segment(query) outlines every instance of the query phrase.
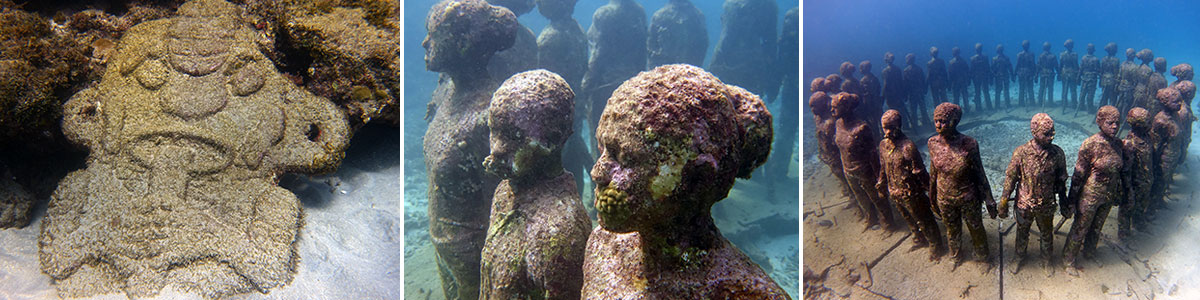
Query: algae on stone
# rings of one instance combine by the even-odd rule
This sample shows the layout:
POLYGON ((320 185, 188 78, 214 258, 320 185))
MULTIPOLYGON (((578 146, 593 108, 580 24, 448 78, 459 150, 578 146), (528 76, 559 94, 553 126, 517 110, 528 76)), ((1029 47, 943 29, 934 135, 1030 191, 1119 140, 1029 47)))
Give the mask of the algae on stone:
POLYGON ((298 234, 303 222, 300 202, 293 194, 275 184, 281 172, 319 173, 333 170, 339 164, 349 138, 345 115, 332 103, 300 89, 278 73, 260 50, 255 33, 238 7, 219 0, 197 0, 181 5, 177 17, 142 23, 129 29, 119 43, 100 84, 75 94, 64 106, 63 130, 67 138, 90 149, 86 169, 68 174, 51 197, 39 240, 41 267, 64 297, 77 297, 120 292, 132 297, 153 296, 166 287, 214 298, 251 291, 263 292, 290 282, 296 271, 298 234))

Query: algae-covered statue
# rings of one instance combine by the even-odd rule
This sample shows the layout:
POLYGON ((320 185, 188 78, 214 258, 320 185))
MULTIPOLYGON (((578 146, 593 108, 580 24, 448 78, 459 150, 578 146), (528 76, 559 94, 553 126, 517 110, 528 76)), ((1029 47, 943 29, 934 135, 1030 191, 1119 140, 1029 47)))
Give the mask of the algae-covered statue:
POLYGON ((957 128, 962 116, 962 110, 958 105, 946 102, 935 108, 933 123, 938 134, 929 138, 927 142, 930 160, 930 196, 935 202, 937 211, 945 223, 949 250, 957 265, 963 258, 960 254, 960 238, 963 224, 967 224, 977 261, 989 261, 989 252, 986 232, 983 227, 980 205, 985 205, 991 218, 995 218, 998 213, 982 163, 978 144, 975 139, 959 132, 957 128))
POLYGON ((913 248, 932 246, 930 260, 937 260, 945 253, 946 247, 939 232, 932 210, 932 202, 928 196, 929 178, 925 165, 916 145, 901 130, 901 116, 897 110, 888 110, 881 118, 884 135, 878 146, 881 162, 881 167, 876 189, 882 194, 890 195, 890 199, 894 202, 913 233, 913 248))
POLYGON ((1034 54, 1030 53, 1030 43, 1027 39, 1021 42, 1022 51, 1017 54, 1017 62, 1015 66, 1015 72, 1018 82, 1018 105, 1022 106, 1035 104, 1034 91, 1034 83, 1037 76, 1037 68, 1034 54))
POLYGON ((1135 107, 1129 110, 1126 120, 1130 128, 1129 132, 1123 140, 1123 147, 1125 154, 1125 160, 1129 167, 1128 179, 1130 186, 1130 193, 1127 201, 1121 205, 1118 214, 1118 238, 1125 243, 1131 235, 1134 228, 1146 230, 1144 214, 1148 206, 1153 187, 1156 156, 1154 158, 1155 150, 1154 138, 1151 134, 1151 120, 1145 108, 1135 107))
POLYGON ((952 58, 948 61, 947 75, 949 79, 951 95, 949 101, 958 104, 965 105, 969 99, 967 95, 967 89, 970 84, 971 79, 970 68, 968 62, 960 56, 961 51, 959 47, 952 47, 951 52, 952 58))
POLYGON ((198 0, 181 5, 177 17, 143 23, 130 29, 121 40, 100 84, 79 92, 64 105, 63 131, 68 138, 90 149, 87 168, 65 177, 50 200, 39 241, 41 266, 63 296, 75 297, 122 292, 131 297, 149 297, 168 287, 213 298, 251 291, 265 292, 292 281, 298 260, 296 245, 302 221, 301 204, 293 194, 275 185, 281 172, 317 173, 331 171, 339 164, 348 140, 348 126, 344 114, 331 102, 302 90, 278 73, 256 44, 257 35, 235 5, 217 0, 198 0))
MULTIPOLYGON (((859 208, 853 197, 847 184, 842 166, 840 153, 835 141, 836 127, 836 120, 833 116, 831 107, 832 99, 824 90, 825 78, 815 78, 811 85, 812 94, 808 102, 815 126, 814 133, 818 147, 818 159, 826 164, 832 174, 838 182, 843 196, 850 198, 852 203, 847 207, 859 208)), ((859 214, 864 213, 860 209, 859 214)))
POLYGON ((993 80, 992 71, 988 57, 983 52, 982 43, 976 43, 974 48, 976 54, 970 58, 970 73, 971 81, 975 89, 975 94, 974 99, 976 111, 990 110, 996 108, 996 104, 992 101, 989 87, 993 80))
POLYGON ((996 108, 1009 109, 1011 97, 1009 89, 1010 83, 1015 80, 1015 75, 1013 66, 1011 61, 1004 53, 1003 43, 996 46, 996 54, 992 59, 991 65, 995 92, 994 103, 996 108), (1001 104, 1001 94, 1003 94, 1003 104, 1001 104))
POLYGON ((778 9, 777 1, 761 0, 724 0, 721 18, 722 30, 714 50, 713 57, 708 68, 714 74, 729 84, 740 86, 758 95, 771 95, 778 87, 775 71, 776 34, 778 9))
POLYGON ((1097 83, 1100 79, 1101 65, 1100 59, 1094 55, 1095 49, 1095 45, 1089 42, 1086 46, 1087 54, 1080 59, 1080 82, 1082 91, 1079 97, 1079 104, 1078 108, 1081 110, 1087 110, 1095 107, 1092 101, 1095 95, 1095 90, 1097 83))
POLYGON ((1069 275, 1078 276, 1079 272, 1076 266, 1076 257, 1081 253, 1090 256, 1095 251, 1101 229, 1112 206, 1124 204, 1130 186, 1125 174, 1129 174, 1129 166, 1126 162, 1123 142, 1116 137, 1119 126, 1118 121, 1120 114, 1114 106, 1103 106, 1097 111, 1096 122, 1101 130, 1084 141, 1079 150, 1074 172, 1066 201, 1060 204, 1060 211, 1064 216, 1072 212, 1075 218, 1063 250, 1064 254, 1063 262, 1069 275))
POLYGON ((915 60, 915 54, 910 53, 905 56, 906 66, 902 72, 902 77, 904 82, 907 86, 907 104, 910 105, 910 115, 905 117, 911 118, 909 125, 913 128, 918 128, 918 121, 923 125, 919 126, 929 126, 930 122, 926 113, 925 96, 928 90, 925 80, 925 74, 915 60))
POLYGON ((583 299, 789 299, 788 295, 759 267, 721 235, 710 214, 711 207, 728 195, 736 177, 748 177, 767 157, 772 134, 771 117, 758 97, 740 88, 725 84, 700 68, 687 65, 667 65, 640 74, 620 86, 610 99, 601 120, 598 140, 602 153, 591 174, 597 185, 596 205, 599 210, 599 226, 592 231, 585 254, 583 299))
POLYGON ((1025 257, 1031 226, 1036 222, 1040 234, 1041 250, 1043 257, 1042 265, 1047 268, 1052 258, 1054 228, 1052 224, 1054 218, 1056 203, 1066 198, 1066 181, 1068 177, 1064 151, 1058 146, 1052 143, 1055 133, 1053 120, 1047 113, 1038 113, 1032 117, 1030 124, 1032 139, 1015 149, 1005 173, 1004 185, 999 206, 999 217, 1007 218, 1010 199, 1015 191, 1016 204, 1013 210, 1017 225, 1015 240, 1016 247, 1011 270, 1015 275, 1019 270, 1025 257))
POLYGON ((518 26, 515 15, 505 8, 492 6, 481 0, 447 0, 432 7, 426 20, 428 34, 424 41, 426 68, 449 77, 453 86, 446 91, 435 93, 430 101, 432 118, 423 140, 423 152, 429 180, 429 202, 428 213, 431 239, 436 251, 444 294, 451 299, 476 299, 479 295, 480 255, 486 236, 492 197, 499 179, 484 171, 483 160, 489 153, 487 118, 487 108, 497 84, 486 70, 489 61, 496 52, 512 46, 518 26))
POLYGON ((932 100, 936 103, 946 102, 949 101, 946 93, 949 82, 946 65, 946 62, 938 57, 939 51, 938 47, 930 47, 929 53, 931 58, 926 64, 928 72, 927 81, 931 95, 932 100))
POLYGON ((886 198, 881 196, 875 187, 880 167, 879 162, 878 141, 874 136, 875 130, 864 120, 854 114, 854 109, 859 105, 860 97, 855 94, 842 92, 835 95, 832 103, 833 115, 837 119, 836 123, 835 144, 838 148, 845 177, 855 202, 859 205, 860 217, 865 218, 866 222, 865 230, 872 228, 882 219, 885 226, 889 232, 894 230, 893 214, 886 198))
MULTIPOLYGON (((539 46, 537 42, 538 38, 531 29, 518 23, 515 38, 512 46, 506 49, 497 52, 488 63, 487 71, 491 74, 493 80, 500 82, 519 72, 535 69, 538 65, 539 46)), ((519 17, 533 10, 535 4, 534 0, 490 0, 489 4, 507 9, 519 17)))
POLYGON ((654 13, 650 21, 647 38, 647 69, 667 64, 684 63, 702 67, 708 46, 708 36, 703 13, 689 0, 670 0, 665 6, 654 13))
POLYGON ((591 225, 576 188, 573 174, 563 169, 561 163, 562 147, 572 133, 573 92, 562 78, 545 70, 534 70, 517 74, 505 81, 495 93, 488 109, 491 151, 483 164, 488 171, 504 179, 498 186, 493 197, 488 232, 481 258, 481 299, 579 299, 582 282, 583 255, 591 225))
POLYGON ((620 83, 634 76, 645 69, 647 50, 646 46, 647 24, 644 7, 632 0, 610 0, 608 4, 600 7, 593 13, 593 21, 587 31, 589 45, 589 55, 588 68, 582 80, 582 87, 578 92, 589 107, 588 121, 590 131, 594 133, 607 100, 620 83))
POLYGON ((1100 62, 1100 74, 1099 84, 1102 91, 1099 106, 1110 105, 1118 107, 1117 98, 1118 94, 1117 89, 1119 79, 1118 74, 1120 67, 1120 61, 1115 55, 1118 47, 1116 43, 1109 42, 1104 48, 1107 54, 1100 62))
POLYGON ((1062 82, 1063 89, 1062 92, 1062 100, 1064 109, 1072 105, 1078 105, 1078 90, 1080 75, 1080 69, 1078 55, 1073 49, 1074 43, 1072 39, 1067 39, 1062 46, 1066 49, 1059 54, 1059 76, 1058 80, 1062 82))
POLYGON ((1038 57, 1037 62, 1039 86, 1037 101, 1043 107, 1050 104, 1053 99, 1056 76, 1061 76, 1057 55, 1050 52, 1051 46, 1050 42, 1043 42, 1043 51, 1038 57))

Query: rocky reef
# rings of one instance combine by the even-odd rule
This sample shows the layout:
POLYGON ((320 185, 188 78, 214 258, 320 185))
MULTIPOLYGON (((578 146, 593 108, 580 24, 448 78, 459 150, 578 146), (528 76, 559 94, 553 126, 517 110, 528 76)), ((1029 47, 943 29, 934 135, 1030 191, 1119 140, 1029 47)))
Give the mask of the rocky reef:
POLYGON ((252 291, 265 292, 292 281, 298 260, 296 246, 303 213, 295 195, 275 185, 281 172, 316 173, 331 171, 339 165, 350 134, 345 116, 333 103, 303 90, 279 73, 260 49, 259 36, 240 7, 218 0, 197 0, 181 5, 176 17, 145 22, 129 29, 117 45, 100 84, 76 93, 63 107, 63 132, 68 139, 89 149, 87 168, 67 175, 53 194, 42 225, 39 249, 42 270, 50 276, 62 296, 77 297, 120 292, 132 297, 151 297, 166 287, 214 298, 252 291))

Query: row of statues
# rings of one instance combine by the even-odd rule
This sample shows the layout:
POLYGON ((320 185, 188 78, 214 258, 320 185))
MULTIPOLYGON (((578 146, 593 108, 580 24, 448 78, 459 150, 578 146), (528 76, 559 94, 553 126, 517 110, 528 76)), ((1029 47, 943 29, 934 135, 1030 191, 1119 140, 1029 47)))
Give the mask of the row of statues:
MULTIPOLYGON (((912 53, 906 55, 904 69, 893 64, 895 56, 889 52, 884 55, 884 66, 879 79, 871 71, 870 61, 859 63, 857 71, 863 74, 860 80, 855 78, 855 65, 849 62, 842 63, 836 78, 832 75, 826 79, 834 81, 835 90, 863 95, 864 107, 859 110, 871 117, 872 122, 882 114, 881 104, 896 109, 909 121, 908 128, 928 127, 928 116, 917 112, 923 112, 927 93, 935 103, 950 102, 966 106, 970 101, 974 110, 993 110, 1011 107, 1010 83, 1018 83, 1016 106, 1046 106, 1053 102, 1055 82, 1062 84, 1061 104, 1063 108, 1091 110, 1099 106, 1093 102, 1097 86, 1102 90, 1098 105, 1113 105, 1123 112, 1134 106, 1146 107, 1152 116, 1158 112, 1158 105, 1154 103, 1155 91, 1168 86, 1165 77, 1167 62, 1162 56, 1156 58, 1150 49, 1136 51, 1132 48, 1126 49, 1126 59, 1122 64, 1116 56, 1117 44, 1110 42, 1104 46, 1107 56, 1100 58, 1095 55, 1095 44, 1087 43, 1087 53, 1081 57, 1073 49, 1075 41, 1067 39, 1062 46, 1066 49, 1057 55, 1051 52, 1051 43, 1045 42, 1042 46, 1043 51, 1036 56, 1031 52, 1029 40, 1022 41, 1015 65, 1004 53, 1004 44, 996 45, 995 56, 989 59, 983 52, 983 44, 975 43, 975 55, 968 60, 963 58, 958 47, 952 48, 952 58, 947 62, 938 57, 938 47, 930 47, 930 58, 925 64, 926 74, 912 53), (974 98, 967 94, 969 86, 974 86, 974 98), (1034 90, 1035 82, 1038 87, 1036 97, 1034 90)), ((1182 70, 1171 69, 1172 74, 1180 77, 1182 70)))
POLYGON ((1118 237, 1125 242, 1132 234, 1132 228, 1145 230, 1155 211, 1163 207, 1176 167, 1183 162, 1190 139, 1190 128, 1195 119, 1188 104, 1195 95, 1190 65, 1183 64, 1173 67, 1180 79, 1169 86, 1156 90, 1154 110, 1138 105, 1128 110, 1126 122, 1132 129, 1122 141, 1117 136, 1121 122, 1121 111, 1113 105, 1100 106, 1095 119, 1100 131, 1085 140, 1079 149, 1074 172, 1069 185, 1063 149, 1052 143, 1055 133, 1053 120, 1046 112, 1033 115, 1030 125, 1032 139, 1015 149, 1007 169, 999 204, 995 201, 982 162, 977 141, 956 129, 964 113, 960 105, 944 101, 933 111, 933 126, 938 133, 927 140, 930 162, 928 173, 916 145, 901 130, 902 112, 893 108, 880 116, 882 139, 876 139, 871 125, 855 112, 864 97, 844 90, 835 94, 834 83, 824 78, 813 79, 809 104, 814 115, 820 157, 840 183, 854 210, 866 223, 865 230, 882 225, 890 232, 898 229, 892 219, 894 205, 913 233, 914 247, 932 246, 930 260, 937 260, 948 251, 956 260, 956 267, 963 259, 959 247, 962 223, 966 223, 976 259, 987 262, 990 258, 986 233, 983 228, 981 204, 992 218, 1006 218, 1011 204, 1017 224, 1016 251, 1012 272, 1017 272, 1022 264, 1031 225, 1037 222, 1046 265, 1052 256, 1054 207, 1065 218, 1074 218, 1063 254, 1067 273, 1077 275, 1076 258, 1081 254, 1090 257, 1095 250, 1100 231, 1110 209, 1118 205, 1118 237), (940 217, 946 229, 945 243, 939 233, 935 215, 940 217))
MULTIPOLYGON (((711 207, 727 195, 736 177, 746 178, 767 159, 773 135, 772 117, 760 97, 765 91, 743 89, 731 79, 724 82, 703 69, 663 58, 674 54, 700 65, 704 52, 647 42, 647 33, 671 41, 707 37, 668 25, 646 28, 644 10, 632 0, 614 0, 597 10, 585 44, 571 15, 575 0, 537 1, 538 9, 552 21, 537 40, 537 63, 549 70, 503 72, 515 55, 525 28, 515 21, 518 14, 532 10, 530 1, 495 1, 496 7, 482 0, 446 0, 431 8, 426 21, 426 69, 444 74, 429 104, 429 127, 422 142, 429 181, 429 229, 447 299, 617 299, 718 298, 790 299, 788 295, 761 269, 720 234, 710 215, 711 207), (595 185, 595 205, 599 226, 593 228, 577 189, 581 187, 575 166, 586 166, 595 185), (586 138, 574 116, 588 117, 599 157, 579 157, 586 138), (645 71, 649 62, 666 64, 645 71)), ((775 3, 762 0, 729 0, 726 5, 726 31, 743 24, 737 20, 760 18, 754 12, 769 11, 770 33, 755 32, 754 49, 774 49, 775 3)), ((668 3, 669 15, 689 20, 699 12, 685 0, 668 3)), ((796 29, 785 30, 798 40, 798 9, 792 9, 787 16, 796 29)), ((717 67, 723 43, 718 43, 713 69, 717 67)))

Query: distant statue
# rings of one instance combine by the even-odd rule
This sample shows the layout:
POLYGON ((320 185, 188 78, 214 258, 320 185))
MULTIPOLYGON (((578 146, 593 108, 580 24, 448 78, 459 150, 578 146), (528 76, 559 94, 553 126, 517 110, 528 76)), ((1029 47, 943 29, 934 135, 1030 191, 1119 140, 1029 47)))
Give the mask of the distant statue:
MULTIPOLYGON (((864 61, 859 64, 859 68, 863 75, 859 82, 862 88, 860 98, 862 102, 856 110, 856 114, 861 115, 872 123, 872 128, 882 128, 876 119, 882 116, 883 112, 882 84, 879 78, 871 73, 872 64, 868 61, 864 61)), ((881 134, 880 131, 875 133, 881 134)), ((779 148, 774 151, 779 151, 779 148)))
POLYGON ((1092 101, 1095 95, 1096 85, 1100 76, 1100 59, 1094 55, 1095 47, 1093 43, 1087 43, 1087 54, 1080 59, 1080 80, 1082 92, 1079 98, 1080 103, 1078 107, 1081 110, 1090 110, 1094 105, 1092 101))
MULTIPOLYGON (((1118 83, 1117 87, 1118 93, 1116 107, 1122 111, 1128 111, 1129 108, 1133 107, 1134 91, 1136 84, 1136 79, 1139 66, 1134 60, 1136 52, 1133 48, 1127 48, 1125 52, 1126 56, 1126 60, 1120 64, 1118 75, 1118 83)), ((1154 114, 1149 115, 1154 116, 1154 114)))
POLYGON ((690 0, 670 0, 666 5, 654 13, 649 24, 647 39, 647 69, 667 64, 683 63, 698 66, 703 66, 708 47, 708 35, 703 14, 690 0))
MULTIPOLYGON (((799 50, 799 7, 794 7, 785 13, 782 30, 779 37, 778 50, 781 88, 775 98, 780 104, 782 111, 796 112, 800 110, 800 99, 799 50)), ((799 137, 799 124, 801 115, 793 114, 777 114, 776 118, 779 126, 776 130, 775 144, 773 148, 771 161, 779 162, 765 166, 766 173, 779 175, 768 175, 794 186, 795 179, 787 176, 791 164, 788 162, 799 160, 793 157, 796 142, 799 137)), ((863 97, 865 102, 863 106, 871 109, 864 115, 874 115, 881 111, 882 101, 880 97, 881 87, 879 79, 870 73, 871 66, 869 61, 864 61, 858 65, 864 76, 860 81, 864 88, 863 97), (874 85, 868 88, 868 84, 874 85)))
POLYGON ((1129 164, 1130 193, 1125 202, 1120 204, 1120 209, 1118 213, 1118 238, 1125 243, 1132 234, 1131 229, 1136 228, 1140 230, 1146 229, 1145 212, 1148 206, 1157 167, 1154 162, 1159 158, 1154 156, 1156 149, 1151 130, 1151 121, 1146 110, 1140 107, 1135 107, 1129 110, 1126 120, 1131 129, 1123 141, 1126 163, 1129 164))
POLYGON ((987 56, 982 53, 982 43, 977 43, 975 46, 975 55, 971 57, 970 63, 970 67, 972 83, 975 87, 975 97, 974 95, 975 109, 978 111, 988 110, 997 107, 992 102, 989 87, 992 80, 992 71, 987 56))
POLYGON ((1033 87, 1038 72, 1034 54, 1029 51, 1030 44, 1028 40, 1024 40, 1021 45, 1023 49, 1017 56, 1017 63, 1015 69, 1016 76, 1019 84, 1018 91, 1018 104, 1022 106, 1031 105, 1035 104, 1034 92, 1033 87))
POLYGON ((998 108, 1010 108, 1011 95, 1009 90, 1011 81, 1015 81, 1013 66, 1009 58, 1003 53, 1004 49, 1003 44, 996 46, 996 56, 992 58, 991 66, 995 85, 995 103, 998 108), (1003 103, 1001 106, 1001 93, 1003 93, 1003 103))
POLYGON ((1076 266, 1076 257, 1081 253, 1090 256, 1094 253, 1101 229, 1112 206, 1123 202, 1128 193, 1128 185, 1125 174, 1129 174, 1129 165, 1125 163, 1125 155, 1122 141, 1117 138, 1119 112, 1112 106, 1104 106, 1099 109, 1096 116, 1096 121, 1100 131, 1085 140, 1079 150, 1069 191, 1066 201, 1060 204, 1060 212, 1065 216, 1073 213, 1074 220, 1064 248, 1064 263, 1068 274, 1078 276, 1079 272, 1076 266))
POLYGON ((1150 64, 1153 62, 1154 58, 1153 52, 1148 49, 1143 49, 1137 52, 1137 56, 1141 63, 1133 73, 1132 81, 1134 85, 1133 92, 1133 106, 1146 108, 1151 115, 1155 115, 1162 109, 1155 99, 1156 90, 1150 90, 1149 82, 1151 75, 1154 71, 1150 64))
POLYGON ((990 267, 987 234, 983 227, 980 205, 985 205, 991 218, 995 218, 998 212, 985 171, 983 167, 978 144, 975 139, 959 132, 957 128, 962 116, 962 109, 957 105, 950 103, 942 103, 935 110, 933 121, 938 134, 929 138, 927 144, 931 162, 930 167, 930 197, 936 201, 936 209, 946 226, 948 246, 952 257, 956 259, 956 265, 964 259, 960 254, 960 244, 963 222, 968 226, 976 260, 988 262, 990 267))
POLYGON ((1156 178, 1151 188, 1151 197, 1149 210, 1155 210, 1164 207, 1169 188, 1173 180, 1175 169, 1181 162, 1179 154, 1183 151, 1182 144, 1183 138, 1181 134, 1182 130, 1181 125, 1185 116, 1180 114, 1182 108, 1180 101, 1182 94, 1176 88, 1165 88, 1159 90, 1156 97, 1160 104, 1161 111, 1155 115, 1153 129, 1156 137, 1158 161, 1156 178))
POLYGON ((856 70, 856 66, 852 63, 848 61, 841 63, 839 70, 840 77, 843 79, 840 86, 840 91, 848 93, 857 94, 861 96, 862 90, 859 80, 854 74, 856 70))
POLYGON ((927 90, 924 73, 915 60, 916 56, 910 53, 905 56, 907 66, 902 72, 902 76, 907 88, 908 104, 910 105, 909 116, 906 116, 912 120, 909 122, 910 128, 920 128, 917 126, 929 126, 929 120, 925 113, 926 112, 925 97, 927 90), (924 125, 918 125, 919 122, 924 125))
POLYGON ((1064 108, 1074 105, 1078 106, 1078 91, 1080 71, 1079 65, 1078 54, 1073 51, 1074 42, 1070 38, 1063 43, 1065 50, 1059 54, 1060 63, 1059 80, 1063 84, 1062 101, 1064 108))
POLYGON ((901 130, 902 117, 897 110, 889 110, 880 118, 883 125, 884 139, 880 141, 878 148, 880 155, 881 167, 876 189, 892 200, 913 233, 913 249, 932 245, 929 260, 938 260, 947 250, 934 217, 928 193, 930 179, 921 155, 916 145, 901 130))
POLYGON ((826 82, 824 78, 818 78, 813 80, 811 87, 812 94, 808 102, 815 126, 814 133, 818 148, 818 157, 828 168, 839 184, 842 195, 850 199, 852 203, 847 208, 854 208, 859 215, 864 215, 848 187, 843 170, 839 149, 836 144, 836 120, 833 116, 832 107, 832 99, 824 90, 826 82))
POLYGON ((873 136, 874 131, 867 122, 854 115, 853 111, 860 101, 858 95, 843 92, 836 95, 833 100, 833 112, 837 120, 835 141, 838 147, 846 179, 860 211, 864 212, 866 223, 864 231, 880 224, 889 231, 894 231, 894 223, 892 219, 892 212, 887 199, 882 197, 875 185, 880 167, 879 155, 877 148, 876 140, 873 136), (883 224, 878 223, 882 218, 883 224))
POLYGON ((722 24, 722 32, 715 48, 713 57, 708 69, 725 83, 739 86, 763 97, 778 87, 773 64, 776 50, 777 4, 772 0, 726 0, 723 5, 722 24))
POLYGON ((890 109, 895 109, 900 111, 901 115, 909 115, 905 103, 908 97, 907 92, 908 88, 905 83, 903 77, 903 73, 901 69, 893 64, 895 56, 889 52, 884 54, 884 60, 885 66, 882 71, 881 75, 883 82, 883 90, 882 95, 884 101, 890 109))
POLYGON ((1038 66, 1039 72, 1038 76, 1040 80, 1039 86, 1038 101, 1043 107, 1049 104, 1053 100, 1054 88, 1054 83, 1059 70, 1057 58, 1050 50, 1051 45, 1048 41, 1043 44, 1043 51, 1038 58, 1038 66))
POLYGON ((939 50, 935 47, 931 47, 929 51, 931 58, 927 63, 928 76, 926 81, 928 82, 932 100, 936 103, 946 102, 949 101, 947 97, 947 89, 950 85, 945 61, 938 57, 939 50))
POLYGON ((1195 95, 1196 85, 1191 81, 1194 74, 1192 66, 1186 63, 1182 63, 1171 68, 1171 74, 1178 79, 1170 85, 1180 91, 1182 103, 1181 108, 1181 114, 1185 109, 1187 115, 1192 116, 1189 118, 1184 118, 1182 125, 1183 146, 1180 160, 1186 163, 1187 151, 1191 142, 1192 128, 1192 124, 1197 121, 1192 108, 1192 101, 1195 95))
POLYGON ((1066 182, 1068 177, 1064 152, 1060 147, 1052 143, 1055 133, 1054 122, 1047 113, 1038 113, 1031 118, 1030 129, 1033 138, 1015 149, 1005 173, 1004 185, 998 214, 1002 219, 1007 217, 1010 198, 1015 191, 1016 206, 1013 210, 1017 227, 1015 239, 1016 247, 1011 270, 1014 275, 1018 272, 1025 257, 1031 225, 1037 223, 1041 243, 1040 248, 1044 258, 1043 267, 1048 267, 1052 258, 1054 229, 1053 224, 1056 202, 1066 200, 1066 182))
POLYGON ((1108 55, 1100 60, 1100 87, 1102 91, 1101 97, 1098 106, 1110 105, 1121 107, 1118 103, 1118 91, 1120 66, 1120 61, 1115 55, 1118 48, 1116 43, 1109 42, 1104 48, 1108 55))
POLYGON ((947 73, 949 80, 951 92, 951 102, 958 104, 965 105, 968 98, 967 93, 967 88, 970 84, 971 76, 968 62, 960 56, 960 51, 958 47, 952 47, 952 58, 950 59, 947 73))
MULTIPOLYGON (((1147 91, 1154 91, 1154 95, 1149 95, 1148 99, 1151 99, 1145 105, 1153 105, 1158 104, 1154 96, 1156 96, 1157 92, 1161 89, 1168 87, 1168 82, 1164 75, 1166 68, 1166 60, 1162 57, 1156 57, 1153 61, 1153 71, 1149 73, 1146 85, 1147 91)), ((1155 110, 1149 110, 1153 112, 1155 110)))
MULTIPOLYGON (((572 17, 577 0, 535 0, 539 12, 550 20, 550 24, 543 29, 537 39, 538 51, 538 66, 561 76, 571 87, 573 91, 582 91, 581 81, 587 71, 588 59, 588 41, 580 26, 572 17)), ((574 133, 563 148, 563 167, 569 171, 587 173, 594 162, 586 142, 583 134, 586 130, 587 123, 584 117, 588 115, 586 99, 579 97, 574 102, 574 133)), ((581 196, 585 188, 584 176, 575 176, 575 183, 581 196)))
POLYGON ((606 103, 612 92, 621 84, 645 69, 647 50, 645 45, 647 32, 645 10, 633 0, 610 0, 609 3, 597 9, 593 15, 593 21, 587 32, 589 44, 589 54, 588 69, 583 78, 581 91, 577 92, 589 107, 588 119, 590 132, 594 133, 606 103))
MULTIPOLYGON (((538 68, 538 49, 537 38, 531 29, 518 23, 518 31, 512 47, 496 53, 488 65, 488 71, 496 82, 500 82, 517 73, 538 68)), ((534 6, 534 0, 490 0, 489 4, 506 8, 513 12, 518 17, 531 11, 534 6)))

